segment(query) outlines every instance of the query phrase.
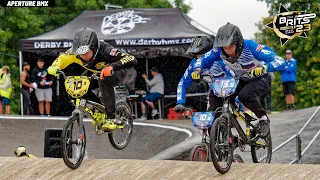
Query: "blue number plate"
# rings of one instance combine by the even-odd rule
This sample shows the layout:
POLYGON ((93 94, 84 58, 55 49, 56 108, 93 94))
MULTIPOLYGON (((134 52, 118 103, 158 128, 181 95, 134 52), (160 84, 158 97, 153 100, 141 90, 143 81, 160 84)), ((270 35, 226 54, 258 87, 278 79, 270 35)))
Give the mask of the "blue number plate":
POLYGON ((192 120, 193 126, 199 129, 203 130, 208 128, 211 127, 214 121, 214 114, 210 112, 195 112, 192 117, 192 120))

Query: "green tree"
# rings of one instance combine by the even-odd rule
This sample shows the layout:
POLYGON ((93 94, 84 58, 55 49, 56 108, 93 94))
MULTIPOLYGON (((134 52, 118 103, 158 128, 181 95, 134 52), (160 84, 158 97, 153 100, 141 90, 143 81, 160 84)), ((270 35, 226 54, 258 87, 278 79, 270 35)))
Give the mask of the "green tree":
MULTIPOLYGON (((55 7, 51 8, 6 8, 0 7, 0 62, 2 66, 7 65, 11 68, 12 80, 14 87, 14 92, 12 96, 11 107, 12 105, 12 113, 17 115, 20 111, 20 89, 18 56, 19 48, 19 40, 39 35, 57 28, 67 23, 72 20, 85 10, 105 10, 104 4, 114 4, 122 6, 125 8, 171 8, 174 6, 167 0, 134 0, 136 1, 128 0, 71 0, 67 1, 63 0, 56 0, 55 7)), ((188 5, 184 4, 184 0, 175 0, 174 5, 187 13, 192 8, 188 5)))
MULTIPOLYGON (((304 108, 319 105, 320 101, 319 94, 320 96, 320 29, 320 18, 319 20, 320 12, 320 5, 319 0, 280 0, 276 1, 268 0, 257 0, 266 2, 269 8, 269 17, 266 17, 257 24, 259 32, 255 34, 256 39, 260 44, 265 44, 274 49, 277 54, 285 58, 285 50, 289 49, 293 50, 293 56, 297 61, 297 78, 295 100, 295 104, 297 108, 304 108), (279 11, 280 3, 286 7, 290 11, 300 10, 301 11, 305 10, 309 13, 316 13, 317 17, 311 20, 312 29, 306 33, 308 37, 307 39, 299 37, 289 40, 282 48, 281 46, 279 38, 272 29, 267 28, 263 25, 267 24, 273 20, 273 16, 279 11)), ((279 110, 283 110, 285 107, 285 99, 282 92, 282 85, 280 77, 280 73, 275 73, 275 78, 272 84, 272 92, 273 100, 272 105, 279 110)))

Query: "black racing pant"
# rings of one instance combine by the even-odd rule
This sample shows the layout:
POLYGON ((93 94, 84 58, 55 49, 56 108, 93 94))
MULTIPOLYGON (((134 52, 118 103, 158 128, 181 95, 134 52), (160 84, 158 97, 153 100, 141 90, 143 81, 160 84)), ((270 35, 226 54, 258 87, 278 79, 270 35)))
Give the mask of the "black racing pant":
POLYGON ((115 116, 115 94, 114 87, 121 84, 125 76, 125 70, 117 70, 119 71, 115 71, 113 75, 109 77, 105 77, 103 80, 99 80, 97 84, 91 84, 88 93, 83 96, 84 99, 90 100, 99 103, 103 102, 101 103, 105 106, 108 118, 114 118, 115 116), (97 85, 99 88, 99 90, 101 94, 100 100, 91 90, 97 88, 97 85))
MULTIPOLYGON (((235 93, 231 96, 231 101, 234 105, 235 103, 235 98, 237 95, 239 99, 241 103, 242 103, 253 112, 254 112, 257 117, 259 118, 267 114, 265 110, 262 106, 260 102, 260 97, 266 93, 271 87, 271 76, 267 74, 261 77, 255 79, 251 81, 246 81, 240 80, 240 81, 237 88, 235 93)), ((208 111, 213 111, 217 108, 222 106, 223 100, 223 99, 216 96, 212 93, 210 93, 209 97, 209 101, 210 105, 208 109, 208 111)))
POLYGON ((21 91, 21 93, 23 97, 23 115, 31 115, 30 112, 30 108, 29 110, 31 103, 31 95, 29 91, 29 90, 22 88, 21 91))
POLYGON ((265 110, 266 109, 271 110, 271 87, 264 95, 260 97, 260 100, 261 104, 265 110))

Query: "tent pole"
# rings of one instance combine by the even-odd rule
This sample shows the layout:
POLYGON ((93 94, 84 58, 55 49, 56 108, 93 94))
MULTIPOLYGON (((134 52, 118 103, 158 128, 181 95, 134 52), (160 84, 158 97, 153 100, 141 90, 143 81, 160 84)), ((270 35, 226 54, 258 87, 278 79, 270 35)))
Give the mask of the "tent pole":
MULTIPOLYGON (((148 57, 146 57, 146 73, 147 77, 149 77, 149 73, 148 68, 149 70, 148 63, 148 57)), ((147 84, 147 93, 149 90, 149 86, 147 84)))
MULTIPOLYGON (((21 74, 22 70, 22 66, 23 60, 22 52, 20 51, 19 51, 19 69, 21 74)), ((23 102, 24 104, 23 99, 23 97, 21 93, 20 94, 20 100, 21 104, 20 102, 21 115, 24 115, 23 108, 23 102)), ((20 84, 19 82, 20 86, 20 90, 22 87, 21 82, 20 84)))

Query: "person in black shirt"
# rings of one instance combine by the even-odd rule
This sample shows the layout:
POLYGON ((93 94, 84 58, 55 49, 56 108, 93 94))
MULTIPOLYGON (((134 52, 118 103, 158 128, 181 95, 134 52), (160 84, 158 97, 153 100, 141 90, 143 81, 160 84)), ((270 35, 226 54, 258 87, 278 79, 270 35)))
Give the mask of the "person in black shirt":
POLYGON ((33 85, 30 80, 30 76, 28 72, 29 70, 30 72, 30 66, 27 62, 23 62, 22 67, 23 71, 20 74, 20 82, 22 86, 21 91, 21 93, 23 97, 23 111, 22 115, 31 115, 29 107, 31 103, 30 94, 33 90, 33 85))
POLYGON ((36 67, 32 70, 31 77, 32 82, 36 83, 37 87, 35 91, 36 96, 39 103, 39 112, 42 117, 44 114, 44 101, 45 103, 45 107, 46 113, 49 117, 50 115, 50 104, 52 101, 52 91, 51 87, 53 83, 52 78, 52 76, 48 74, 46 69, 44 69, 44 60, 40 58, 39 58, 37 62, 37 67, 36 67))

